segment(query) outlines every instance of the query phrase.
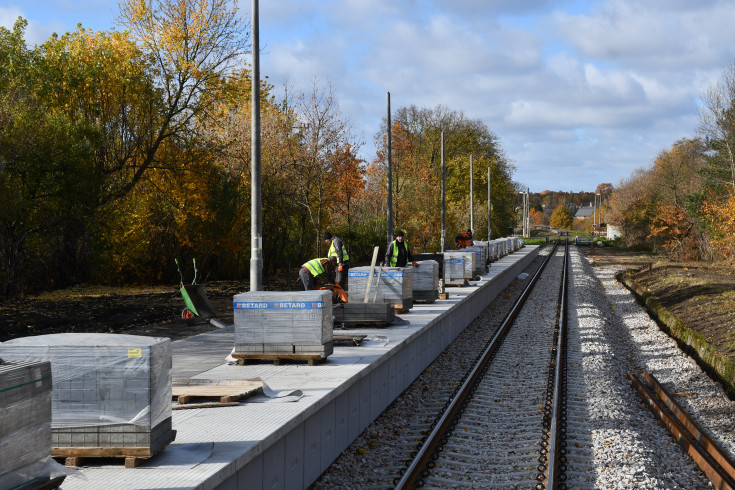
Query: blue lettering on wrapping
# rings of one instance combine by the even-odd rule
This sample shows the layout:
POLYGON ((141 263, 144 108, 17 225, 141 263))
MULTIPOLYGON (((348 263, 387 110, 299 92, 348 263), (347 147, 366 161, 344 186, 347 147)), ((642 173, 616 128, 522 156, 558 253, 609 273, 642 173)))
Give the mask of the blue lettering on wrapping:
POLYGON ((234 302, 233 305, 234 309, 306 309, 304 310, 313 309, 323 309, 323 302, 308 302, 310 303, 302 302, 234 302))

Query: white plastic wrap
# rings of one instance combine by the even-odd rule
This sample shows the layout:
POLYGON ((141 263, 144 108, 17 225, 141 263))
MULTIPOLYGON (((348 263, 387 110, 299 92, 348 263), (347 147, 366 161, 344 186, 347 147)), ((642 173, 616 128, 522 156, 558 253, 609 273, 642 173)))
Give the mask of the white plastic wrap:
POLYGON ((487 265, 490 260, 490 242, 486 241, 473 241, 473 246, 482 248, 482 262, 483 266, 487 265))
POLYGON ((445 252, 443 261, 444 267, 444 278, 445 284, 464 284, 465 278, 465 259, 462 255, 450 257, 445 252))
MULTIPOLYGON (((372 274, 368 302, 398 304, 405 308, 412 308, 413 276, 412 268, 388 267, 376 267, 372 274)), ((350 268, 349 273, 349 294, 350 302, 364 302, 370 271, 370 266, 350 268)))
POLYGON ((438 290, 438 262, 431 260, 427 260, 425 261, 418 261, 419 267, 413 269, 413 291, 429 291, 438 290))
POLYGON ((13 488, 18 487, 36 478, 49 477, 48 460, 51 454, 51 396, 52 390, 51 365, 47 362, 12 361, 7 359, 5 364, 0 365, 0 488, 13 488))
POLYGON ((508 248, 507 240, 504 238, 500 238, 502 239, 497 239, 493 240, 493 241, 497 247, 497 258, 501 258, 503 257, 509 253, 508 248))
POLYGON ((253 291, 235 295, 233 301, 235 330, 234 335, 234 344, 281 344, 304 345, 322 345, 333 341, 332 292, 327 290, 282 292, 268 291, 253 291))
POLYGON ((471 247, 467 247, 463 250, 467 252, 472 252, 475 254, 474 265, 474 273, 481 274, 485 272, 485 265, 486 261, 485 257, 484 248, 479 246, 473 246, 471 247))
POLYGON ((464 279, 471 279, 474 277, 476 269, 475 263, 476 257, 475 251, 465 251, 466 249, 455 251, 448 251, 444 252, 445 262, 447 258, 465 257, 464 266, 464 279))
POLYGON ((171 417, 171 339, 119 334, 100 334, 64 333, 20 338, 0 343, 0 358, 7 360, 37 360, 50 361, 53 381, 52 406, 52 429, 80 427, 101 427, 115 425, 130 425, 150 430, 171 417))

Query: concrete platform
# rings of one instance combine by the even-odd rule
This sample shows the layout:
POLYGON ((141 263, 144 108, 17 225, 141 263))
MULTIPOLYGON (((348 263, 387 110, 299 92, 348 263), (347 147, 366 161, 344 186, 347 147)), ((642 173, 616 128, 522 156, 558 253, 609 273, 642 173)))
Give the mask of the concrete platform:
POLYGON ((173 343, 173 378, 190 377, 198 379, 260 379, 274 390, 301 390, 304 396, 287 398, 256 397, 247 399, 240 406, 173 411, 173 427, 177 432, 176 440, 151 460, 137 468, 124 468, 121 464, 81 469, 86 480, 69 476, 60 488, 65 489, 235 489, 239 488, 302 489, 313 483, 329 465, 453 340, 539 253, 538 246, 527 246, 492 263, 489 272, 468 287, 447 289, 450 298, 430 304, 417 304, 408 314, 400 315, 401 325, 378 328, 348 329, 347 333, 368 335, 360 346, 335 346, 333 354, 323 363, 313 366, 299 361, 278 366, 265 361, 241 366, 224 364, 224 358, 231 352, 234 342, 233 326, 173 343))

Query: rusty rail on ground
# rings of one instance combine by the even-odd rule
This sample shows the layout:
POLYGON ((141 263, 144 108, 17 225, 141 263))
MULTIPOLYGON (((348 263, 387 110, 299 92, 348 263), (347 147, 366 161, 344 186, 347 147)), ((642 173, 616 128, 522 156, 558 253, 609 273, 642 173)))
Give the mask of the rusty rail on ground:
POLYGON ((653 376, 646 372, 643 373, 644 383, 628 370, 627 375, 643 400, 655 415, 669 431, 674 438, 691 457, 712 483, 714 488, 720 490, 735 489, 735 464, 730 457, 709 438, 689 415, 666 391, 653 376))

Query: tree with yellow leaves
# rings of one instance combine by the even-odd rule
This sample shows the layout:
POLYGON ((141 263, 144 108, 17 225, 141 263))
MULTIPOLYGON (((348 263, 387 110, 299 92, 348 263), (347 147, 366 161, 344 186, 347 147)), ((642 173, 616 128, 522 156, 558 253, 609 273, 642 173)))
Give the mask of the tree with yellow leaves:
POLYGON ((224 87, 224 81, 234 69, 240 66, 248 44, 247 30, 241 24, 237 16, 237 3, 227 0, 120 0, 119 5, 120 13, 117 21, 129 31, 141 50, 151 57, 155 86, 162 96, 161 113, 144 144, 128 188, 135 184, 155 161, 158 149, 165 140, 172 138, 182 141, 189 140, 195 133, 196 121, 212 110, 224 87))

